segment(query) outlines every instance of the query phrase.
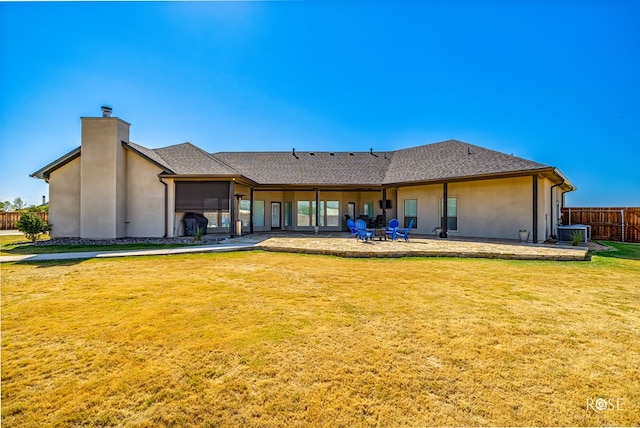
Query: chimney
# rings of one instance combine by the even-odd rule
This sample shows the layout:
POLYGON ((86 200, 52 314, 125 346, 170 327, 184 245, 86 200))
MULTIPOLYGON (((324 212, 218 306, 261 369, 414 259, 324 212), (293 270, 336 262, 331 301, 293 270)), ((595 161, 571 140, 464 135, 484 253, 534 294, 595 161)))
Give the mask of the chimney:
POLYGON ((102 117, 81 117, 80 193, 80 238, 91 239, 114 239, 124 237, 126 233, 126 212, 127 194, 126 190, 127 176, 126 150, 121 143, 129 141, 129 132, 130 124, 116 117, 110 117, 112 109, 107 106, 101 106, 102 117))

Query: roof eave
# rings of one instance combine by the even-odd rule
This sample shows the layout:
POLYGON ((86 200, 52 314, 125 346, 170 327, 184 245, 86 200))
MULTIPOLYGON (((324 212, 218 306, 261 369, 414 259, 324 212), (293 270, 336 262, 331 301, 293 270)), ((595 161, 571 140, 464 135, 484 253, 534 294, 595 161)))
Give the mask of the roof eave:
POLYGON ((47 180, 49 179, 51 173, 56 170, 67 164, 80 156, 81 148, 82 147, 78 147, 57 159, 31 174, 30 173, 30 177, 47 180))
POLYGON ((281 189, 288 190, 312 190, 316 189, 329 190, 346 190, 361 189, 380 190, 385 186, 380 183, 344 183, 340 184, 332 183, 262 183, 256 186, 256 190, 277 190, 281 189))
POLYGON ((176 180, 184 179, 189 180, 201 180, 205 179, 217 181, 235 181, 240 183, 247 184, 253 186, 258 186, 258 183, 241 175, 235 174, 191 174, 169 173, 163 173, 158 174, 159 177, 164 178, 170 178, 176 180))
POLYGON ((386 186, 394 187, 413 186, 428 184, 438 184, 456 182, 462 182, 469 181, 519 177, 535 175, 542 175, 553 172, 557 168, 549 167, 544 167, 527 170, 521 170, 500 172, 480 174, 465 176, 457 176, 445 177, 423 180, 392 182, 383 183, 386 186))

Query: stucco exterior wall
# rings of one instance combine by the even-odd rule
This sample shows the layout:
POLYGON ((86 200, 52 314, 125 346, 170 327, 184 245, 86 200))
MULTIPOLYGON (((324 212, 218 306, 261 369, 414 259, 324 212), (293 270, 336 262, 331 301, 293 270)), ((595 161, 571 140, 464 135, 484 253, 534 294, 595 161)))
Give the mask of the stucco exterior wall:
MULTIPOLYGON (((511 178, 458 182, 448 184, 448 198, 458 197, 458 230, 448 230, 449 236, 480 237, 508 239, 518 239, 518 232, 521 228, 532 232, 533 216, 533 188, 531 176, 511 178)), ((440 225, 441 207, 443 192, 443 184, 399 188, 398 193, 398 217, 402 224, 404 216, 404 199, 418 199, 418 219, 415 234, 434 234, 433 229, 440 225)), ((544 179, 539 183, 538 214, 538 239, 545 240, 545 196, 549 183, 544 179)))
POLYGON ((80 236, 80 167, 81 163, 79 157, 69 163, 57 169, 51 173, 49 180, 49 223, 53 225, 49 235, 54 238, 67 237, 72 237, 76 238, 80 236))
POLYGON ((163 237, 165 232, 164 223, 165 219, 164 186, 159 180, 158 175, 162 170, 137 154, 128 150, 127 155, 127 185, 127 197, 126 236, 133 237, 163 237))
POLYGON ((449 184, 449 197, 458 196, 459 230, 450 234, 454 235, 510 239, 518 239, 520 229, 532 230, 533 190, 531 177, 520 177, 516 178, 457 183, 449 184))

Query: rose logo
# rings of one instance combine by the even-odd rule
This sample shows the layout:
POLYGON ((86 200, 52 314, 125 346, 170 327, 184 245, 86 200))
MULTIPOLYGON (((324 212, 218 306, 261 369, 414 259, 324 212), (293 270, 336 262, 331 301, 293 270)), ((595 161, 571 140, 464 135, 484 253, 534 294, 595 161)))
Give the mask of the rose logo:
POLYGON ((607 406, 607 402, 605 399, 601 398, 600 398, 596 400, 595 405, 597 410, 601 411, 606 410, 607 406))

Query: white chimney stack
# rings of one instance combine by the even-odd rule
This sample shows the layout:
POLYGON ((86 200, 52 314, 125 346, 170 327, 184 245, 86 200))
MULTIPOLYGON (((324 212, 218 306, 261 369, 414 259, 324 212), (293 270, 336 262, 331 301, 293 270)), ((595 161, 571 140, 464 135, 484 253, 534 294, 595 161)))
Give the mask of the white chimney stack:
POLYGON ((112 112, 112 108, 107 106, 101 106, 102 116, 103 117, 111 117, 112 112))

